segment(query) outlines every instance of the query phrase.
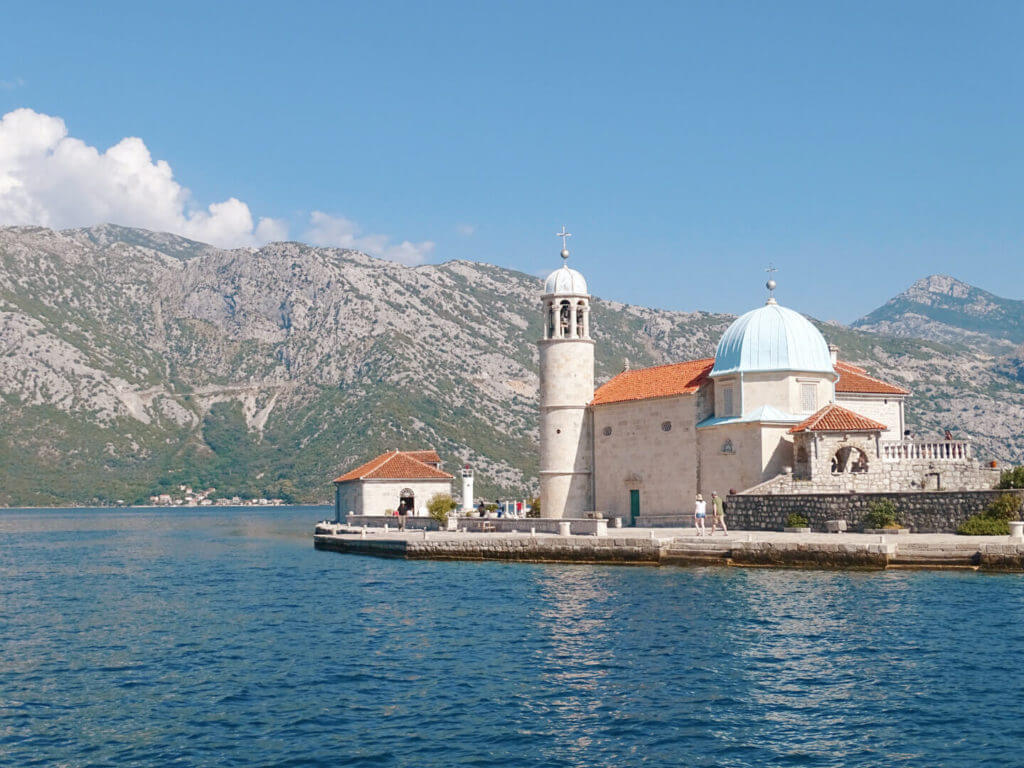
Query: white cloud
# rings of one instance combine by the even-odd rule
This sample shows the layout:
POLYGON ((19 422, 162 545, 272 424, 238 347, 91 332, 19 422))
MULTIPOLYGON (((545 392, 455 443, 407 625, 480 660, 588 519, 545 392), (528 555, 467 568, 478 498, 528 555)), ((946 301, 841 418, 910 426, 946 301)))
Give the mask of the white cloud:
MULTIPOLYGON (((0 225, 35 224, 57 229, 111 223, 174 233, 223 247, 252 246, 289 238, 289 223, 283 219, 264 217, 255 222, 248 205, 235 197, 203 207, 195 203, 189 190, 175 180, 171 166, 164 160, 154 161, 142 138, 126 137, 104 152, 69 135, 63 119, 22 108, 0 117, 0 225)), ((362 234, 357 224, 349 219, 313 211, 306 236, 312 244, 358 249, 376 256, 412 265, 422 263, 434 248, 434 242, 392 242, 390 235, 362 234)))
POLYGON ((21 77, 14 77, 16 78, 5 80, 0 80, 0 91, 12 90, 23 87, 26 83, 21 77))
POLYGON ((247 204, 233 197, 202 209, 192 201, 190 192, 174 179, 172 169, 166 161, 154 161, 142 139, 128 136, 104 152, 68 135, 64 120, 23 108, 8 113, 0 121, 0 224, 37 224, 55 228, 86 226, 106 222, 172 232, 224 247, 254 245, 287 232, 284 222, 264 218, 255 224, 247 204))
POLYGON ((475 232, 475 226, 468 223, 461 223, 456 225, 456 233, 463 237, 471 237, 475 232))
POLYGON ((351 220, 341 216, 335 216, 319 211, 313 211, 310 216, 309 227, 304 236, 310 244, 358 250, 376 256, 408 265, 416 265, 424 262, 435 246, 432 241, 392 243, 390 236, 378 234, 361 234, 359 226, 351 220))

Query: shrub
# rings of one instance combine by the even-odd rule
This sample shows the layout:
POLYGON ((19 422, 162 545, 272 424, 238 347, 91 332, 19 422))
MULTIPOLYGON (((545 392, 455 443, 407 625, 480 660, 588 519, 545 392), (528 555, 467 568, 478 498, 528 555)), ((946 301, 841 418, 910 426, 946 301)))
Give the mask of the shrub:
POLYGON ((1004 470, 1001 473, 998 488, 1003 489, 1020 489, 1024 488, 1024 466, 1019 466, 1004 470))
POLYGON ((1006 521, 1018 519, 1021 503, 1019 498, 1013 494, 1002 494, 987 506, 981 516, 992 519, 997 519, 1006 521))
POLYGON ((456 509, 457 505, 453 498, 448 494, 436 494, 428 501, 427 506, 430 517, 439 521, 442 526, 446 526, 449 513, 456 509))
POLYGON ((785 527, 807 527, 809 524, 808 518, 796 512, 790 513, 786 520, 785 527))
POLYGON ((1019 498, 1013 494, 1003 494, 992 502, 980 513, 969 518, 957 528, 957 533, 963 535, 1009 535, 1009 521, 1018 519, 1021 503, 1019 498))
POLYGON ((879 499, 871 502, 868 506, 868 510, 863 521, 864 528, 873 528, 875 529, 897 527, 900 520, 900 516, 896 505, 891 499, 879 499))
POLYGON ((983 513, 972 516, 958 527, 957 533, 961 535, 1009 535, 1009 527, 1007 519, 1002 519, 987 517, 983 513))

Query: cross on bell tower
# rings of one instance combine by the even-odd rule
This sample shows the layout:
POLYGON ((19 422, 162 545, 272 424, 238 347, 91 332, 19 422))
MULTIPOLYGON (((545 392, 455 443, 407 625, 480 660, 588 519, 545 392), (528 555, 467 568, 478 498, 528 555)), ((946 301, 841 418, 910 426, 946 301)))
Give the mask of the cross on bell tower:
POLYGON ((561 252, 561 256, 564 260, 568 258, 570 253, 567 247, 567 239, 573 235, 567 232, 564 224, 560 233, 556 233, 556 237, 561 237, 563 242, 563 248, 561 252))

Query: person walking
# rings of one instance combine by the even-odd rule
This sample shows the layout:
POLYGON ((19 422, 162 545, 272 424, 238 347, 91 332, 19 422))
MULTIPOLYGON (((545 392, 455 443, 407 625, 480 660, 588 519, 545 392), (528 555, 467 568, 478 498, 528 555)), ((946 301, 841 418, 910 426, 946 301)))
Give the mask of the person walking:
POLYGON ((711 535, 713 536, 718 526, 722 527, 723 535, 728 535, 728 531, 724 519, 724 501, 716 492, 712 492, 712 501, 713 521, 711 535))
POLYGON ((698 536, 704 536, 706 532, 705 524, 706 514, 706 504, 702 495, 698 493, 696 496, 694 516, 695 518, 695 526, 698 536))
POLYGON ((399 531, 404 531, 406 528, 406 520, 408 512, 405 501, 401 501, 398 508, 399 526, 399 531))

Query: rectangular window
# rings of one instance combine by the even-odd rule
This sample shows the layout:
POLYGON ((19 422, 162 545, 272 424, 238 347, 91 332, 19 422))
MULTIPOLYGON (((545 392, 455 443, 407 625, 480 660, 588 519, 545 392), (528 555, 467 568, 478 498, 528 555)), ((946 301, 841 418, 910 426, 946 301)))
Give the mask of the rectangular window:
POLYGON ((812 383, 803 383, 800 385, 801 405, 802 412, 813 412, 817 411, 817 385, 812 383))
POLYGON ((722 416, 733 416, 733 386, 724 386, 722 389, 722 416))

